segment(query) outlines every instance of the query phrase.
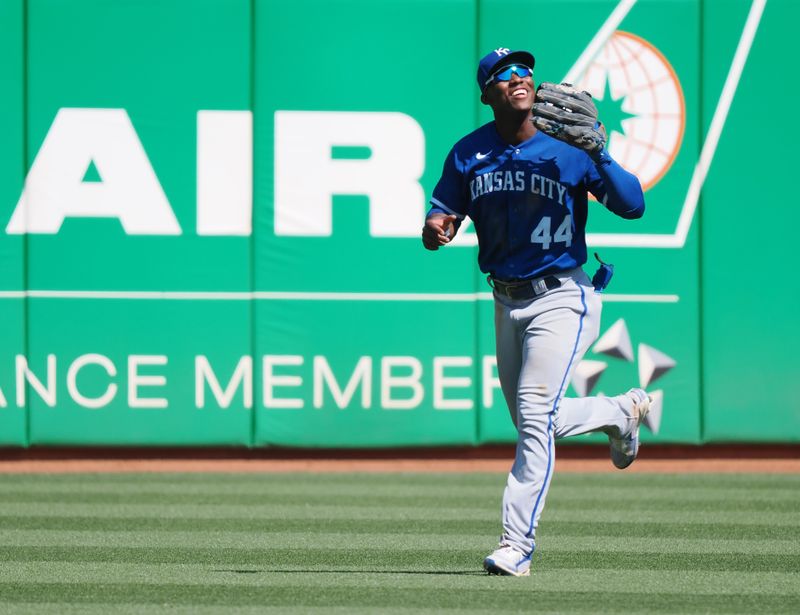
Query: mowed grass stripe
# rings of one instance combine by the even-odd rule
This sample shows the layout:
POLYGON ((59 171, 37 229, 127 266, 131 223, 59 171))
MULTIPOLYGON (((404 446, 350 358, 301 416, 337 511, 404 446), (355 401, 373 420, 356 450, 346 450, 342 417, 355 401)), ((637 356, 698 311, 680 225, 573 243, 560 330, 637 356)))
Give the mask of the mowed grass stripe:
MULTIPOLYGON (((277 532, 268 534, 235 532, 130 531, 112 532, 88 530, 78 531, 44 530, 2 530, 0 534, 0 542, 4 547, 23 546, 86 546, 169 547, 180 548, 188 544, 199 547, 238 548, 351 549, 356 542, 365 550, 385 550, 400 551, 430 548, 448 549, 455 544, 480 551, 485 550, 495 538, 490 532, 485 535, 466 534, 441 536, 433 533, 413 534, 382 533, 354 535, 350 533, 333 533, 277 532)), ((538 539, 539 548, 552 551, 578 549, 651 553, 747 553, 800 555, 800 543, 789 540, 754 540, 743 537, 696 539, 652 537, 619 539, 614 537, 573 537, 553 535, 538 539)))
MULTIPOLYGON (((496 579, 496 587, 491 589, 445 589, 441 587, 409 590, 390 586, 341 588, 333 587, 323 591, 308 591, 303 587, 250 587, 219 585, 201 587, 180 585, 121 584, 117 583, 0 584, 0 593, 4 601, 49 602, 47 596, 58 595, 63 603, 107 602, 109 596, 117 596, 117 601, 129 604, 147 604, 176 605, 197 604, 226 606, 251 605, 292 607, 328 605, 383 608, 401 604, 410 609, 440 606, 462 610, 511 611, 529 610, 534 599, 537 610, 555 609, 589 613, 619 613, 619 604, 638 605, 643 595, 635 592, 569 592, 538 589, 531 583, 522 584, 519 579, 496 579)), ((683 593, 649 594, 645 612, 707 613, 721 608, 730 613, 751 613, 755 612, 794 613, 800 603, 792 597, 745 593, 719 594, 695 594, 683 593)))
MULTIPOLYGON (((90 485, 101 483, 139 487, 143 484, 150 486, 179 484, 184 485, 237 485, 256 486, 266 484, 292 486, 300 483, 310 486, 350 485, 377 488, 388 485, 392 488, 412 487, 417 489, 480 486, 490 487, 497 484, 498 477, 504 477, 502 473, 329 473, 298 472, 294 473, 123 473, 110 475, 106 473, 54 474, 4 474, 1 482, 5 485, 29 485, 33 483, 53 484, 90 485)), ((718 489, 745 489, 753 492, 796 487, 800 487, 800 475, 774 474, 635 474, 614 471, 607 474, 557 474, 559 483, 566 489, 573 488, 579 489, 612 488, 619 485, 642 487, 677 488, 713 490, 718 489)), ((509 469, 512 462, 509 458, 509 469)))
MULTIPOLYGON (((437 497, 412 494, 380 495, 365 493, 359 496, 338 496, 315 493, 275 494, 265 487, 262 493, 241 494, 234 496, 222 496, 215 493, 148 493, 132 494, 71 492, 67 493, 54 493, 15 491, 6 491, 3 496, 5 502, 43 505, 66 504, 122 504, 127 502, 186 506, 213 505, 220 503, 235 504, 241 506, 295 505, 300 506, 328 506, 338 503, 346 505, 356 502, 368 507, 412 507, 423 508, 433 506, 451 508, 469 508, 481 503, 496 509, 496 500, 501 496, 501 489, 481 497, 465 496, 444 491, 437 497)), ((791 499, 750 498, 737 500, 692 498, 671 500, 659 497, 647 490, 643 490, 638 494, 629 493, 627 498, 609 498, 607 494, 571 498, 555 495, 548 501, 548 509, 570 508, 575 507, 633 512, 651 510, 656 502, 660 511, 678 512, 720 509, 722 505, 733 506, 740 512, 788 512, 797 510, 800 501, 791 499)))
MULTIPOLYGON (((265 587, 355 588, 383 583, 389 577, 393 587, 426 589, 440 587, 471 589, 497 587, 496 581, 485 575, 474 579, 476 570, 448 571, 464 574, 423 574, 392 571, 370 578, 371 572, 319 572, 306 579, 302 572, 274 571, 267 569, 230 569, 193 564, 175 565, 138 565, 111 563, 81 563, 49 562, 45 564, 21 563, 1 573, 0 582, 51 584, 56 583, 134 583, 213 586, 224 580, 226 584, 265 587)), ((641 585, 663 593, 679 593, 686 592, 722 594, 739 593, 746 587, 754 593, 799 596, 798 573, 781 572, 694 571, 674 570, 642 570, 636 580, 641 585)), ((549 588, 563 587, 566 591, 578 581, 582 590, 627 592, 630 588, 630 576, 627 570, 546 567, 534 571, 534 577, 549 588)))
MULTIPOLYGON (((147 531, 211 532, 216 531, 273 533, 283 532, 371 534, 376 533, 420 534, 425 533, 442 535, 465 534, 495 534, 497 529, 497 519, 473 520, 363 519, 355 523, 349 519, 275 519, 175 517, 167 518, 150 517, 32 516, 0 516, 0 529, 44 530, 147 531)), ((658 536, 664 538, 715 538, 728 535, 747 535, 750 540, 759 539, 800 540, 800 527, 785 527, 766 525, 680 523, 631 521, 621 517, 618 522, 591 523, 550 520, 541 523, 539 530, 540 536, 601 536, 625 538, 658 536)))
MULTIPOLYGON (((359 505, 352 503, 337 505, 289 505, 279 504, 265 505, 214 504, 192 505, 119 503, 115 504, 86 504, 64 503, 46 507, 33 503, 0 503, 0 514, 37 517, 48 516, 85 516, 101 518, 126 518, 130 516, 158 518, 239 518, 269 520, 294 519, 305 520, 328 519, 367 520, 429 520, 433 518, 444 521, 453 520, 489 521, 500 524, 497 501, 483 507, 405 506, 388 507, 359 505)), ((682 523, 716 525, 720 524, 767 525, 778 527, 797 527, 800 523, 797 511, 777 512, 761 511, 757 512, 723 509, 703 510, 701 515, 696 510, 678 511, 663 511, 659 509, 646 509, 646 514, 634 518, 644 518, 653 523, 682 523)), ((551 503, 549 498, 541 521, 555 520, 579 523, 587 522, 618 523, 633 517, 625 510, 609 509, 605 506, 585 509, 551 503)))
MULTIPOLYGON (((270 607, 246 605, 227 606, 177 605, 170 604, 167 608, 159 604, 114 604, 99 602, 71 604, 53 603, 13 603, 3 602, 0 598, 0 612, 4 615, 107 615, 112 612, 116 615, 147 615, 152 614, 163 615, 166 611, 171 615, 218 615, 222 612, 226 615, 284 615, 288 614, 305 615, 374 615, 375 607, 334 607, 329 605, 313 607, 304 606, 296 608, 282 606, 270 607)), ((380 611, 381 615, 409 615, 409 610, 399 606, 397 607, 381 607, 380 611)), ((414 615, 441 615, 442 609, 419 608, 414 610, 414 615)), ((545 611, 538 615, 565 615, 563 611, 549 613, 545 611)), ((466 613, 478 613, 482 611, 461 610, 466 613)))
MULTIPOLYGON (((221 500, 233 496, 236 501, 247 502, 267 498, 271 500, 283 498, 312 497, 338 500, 363 497, 444 501, 471 501, 495 497, 504 487, 504 477, 499 476, 492 483, 479 485, 411 485, 343 483, 321 484, 316 481, 307 482, 301 478, 293 483, 275 483, 265 480, 229 484, 216 481, 205 483, 160 482, 154 485, 149 483, 134 483, 118 484, 113 481, 98 479, 95 483, 77 482, 36 482, 28 484, 0 482, 0 496, 5 501, 38 501, 42 497, 67 501, 74 496, 92 497, 92 501, 103 500, 116 500, 129 496, 133 500, 157 498, 173 501, 221 500)), ((761 501, 800 504, 800 486, 772 489, 762 498, 740 486, 702 488, 679 486, 649 486, 626 484, 579 486, 562 485, 552 497, 558 502, 582 502, 603 499, 615 501, 629 501, 645 497, 650 501, 669 502, 676 501, 705 503, 751 501, 755 499, 761 501)))
MULTIPOLYGON (((0 550, 0 561, 14 565, 24 562, 113 562, 139 565, 154 564, 202 564, 215 567, 226 567, 233 571, 248 571, 347 572, 388 572, 457 574, 480 571, 482 559, 488 549, 462 548, 455 544, 450 550, 429 549, 389 552, 355 547, 351 549, 248 549, 214 548, 62 547, 5 547, 0 550)), ((751 554, 644 553, 629 551, 608 552, 581 550, 542 551, 534 556, 533 567, 536 572, 552 568, 582 568, 590 566, 597 570, 627 570, 634 574, 644 570, 687 570, 797 573, 800 568, 800 557, 789 555, 751 554)))
POLYGON ((313 504, 308 503, 292 504, 279 503, 254 505, 228 502, 224 503, 181 505, 166 502, 159 504, 117 503, 111 504, 59 503, 53 506, 45 507, 37 503, 6 503, 0 504, 0 514, 9 515, 50 516, 62 514, 69 516, 93 516, 111 518, 124 518, 132 515, 159 518, 215 518, 302 519, 346 519, 350 520, 369 519, 411 519, 426 520, 431 518, 433 510, 437 518, 446 519, 498 520, 498 503, 481 507, 451 507, 439 506, 434 509, 428 506, 391 506, 359 505, 353 501, 343 504, 313 504))

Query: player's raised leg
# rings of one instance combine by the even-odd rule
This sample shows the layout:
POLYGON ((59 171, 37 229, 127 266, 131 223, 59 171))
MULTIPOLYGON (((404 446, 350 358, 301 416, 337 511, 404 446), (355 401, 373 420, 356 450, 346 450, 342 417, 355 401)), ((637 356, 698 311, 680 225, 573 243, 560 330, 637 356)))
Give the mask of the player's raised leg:
POLYGON ((555 437, 559 439, 598 431, 620 435, 629 430, 633 411, 632 399, 625 394, 611 397, 595 397, 573 398, 564 397, 560 402, 554 420, 555 437))
POLYGON ((643 424, 656 434, 660 418, 661 409, 645 391, 635 387, 624 394, 610 397, 563 398, 556 413, 555 422, 555 438, 560 438, 598 431, 606 433, 609 438, 611 459, 614 465, 621 470, 627 467, 637 458, 639 447, 639 427, 643 424))

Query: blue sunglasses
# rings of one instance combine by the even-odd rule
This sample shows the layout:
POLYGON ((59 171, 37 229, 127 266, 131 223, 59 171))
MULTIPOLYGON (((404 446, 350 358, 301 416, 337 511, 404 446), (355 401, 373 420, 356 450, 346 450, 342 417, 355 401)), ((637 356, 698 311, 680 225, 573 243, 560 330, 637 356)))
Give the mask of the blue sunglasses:
POLYGON ((500 69, 491 75, 485 82, 485 87, 495 82, 508 81, 511 79, 511 75, 514 74, 521 78, 532 76, 534 70, 524 65, 509 65, 500 69))

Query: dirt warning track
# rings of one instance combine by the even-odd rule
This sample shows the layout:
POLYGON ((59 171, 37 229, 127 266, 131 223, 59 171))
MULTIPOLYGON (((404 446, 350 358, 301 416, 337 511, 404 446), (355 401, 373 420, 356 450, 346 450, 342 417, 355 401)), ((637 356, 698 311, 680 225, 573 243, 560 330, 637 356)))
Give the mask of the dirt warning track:
MULTIPOLYGON (((325 450, 272 449, 254 450, 216 449, 0 449, 0 473, 98 473, 171 472, 268 473, 291 472, 339 473, 358 472, 508 472, 513 461, 513 446, 493 446, 477 448, 350 450, 335 451, 325 450)), ((700 447, 668 446, 643 448, 639 459, 624 472, 635 473, 767 473, 800 474, 800 446, 785 445, 761 447, 725 445, 700 447)), ((605 448, 598 446, 571 446, 557 448, 556 473, 593 473, 620 472, 612 466, 605 448)))

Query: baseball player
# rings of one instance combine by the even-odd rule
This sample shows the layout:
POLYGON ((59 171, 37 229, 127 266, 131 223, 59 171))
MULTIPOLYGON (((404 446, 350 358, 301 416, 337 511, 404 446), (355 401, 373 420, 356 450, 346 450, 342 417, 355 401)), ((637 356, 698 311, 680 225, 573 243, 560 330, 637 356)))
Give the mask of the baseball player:
POLYGON ((484 568, 491 574, 528 576, 537 527, 554 468, 554 439, 598 430, 609 436, 612 463, 620 469, 629 466, 637 456, 639 424, 651 425, 648 419, 652 399, 640 388, 614 397, 562 398, 574 369, 598 335, 601 311, 600 293, 610 277, 610 269, 603 265, 591 281, 582 268, 587 259, 585 236, 589 191, 605 207, 623 219, 641 218, 645 208, 640 182, 610 157, 591 96, 568 85, 543 83, 536 91, 533 79, 534 55, 501 47, 482 57, 476 74, 482 102, 492 108, 494 119, 458 141, 446 157, 441 177, 434 190, 422 237, 425 249, 436 250, 452 241, 466 215, 472 219, 479 244, 478 263, 494 290, 497 365, 502 391, 518 434, 515 458, 501 502, 503 531, 499 548, 484 559, 484 568))

